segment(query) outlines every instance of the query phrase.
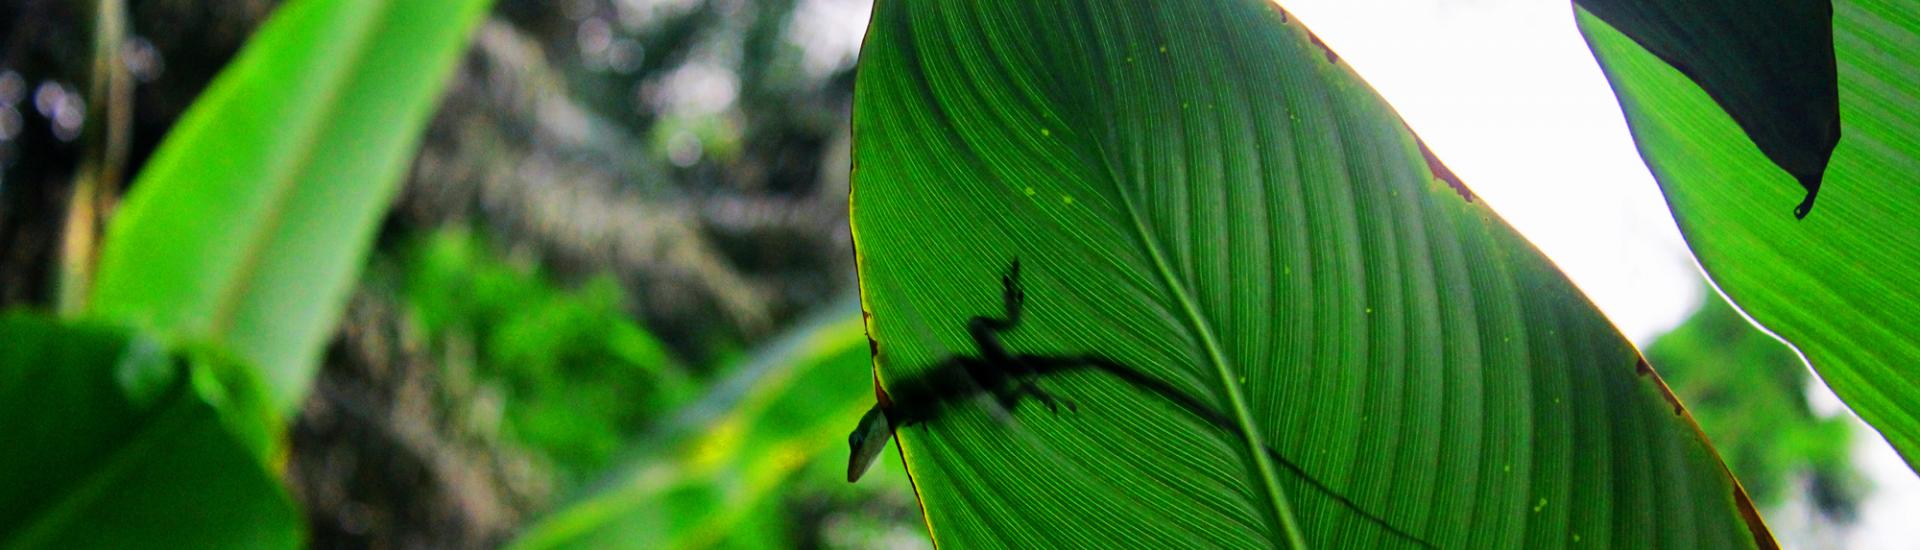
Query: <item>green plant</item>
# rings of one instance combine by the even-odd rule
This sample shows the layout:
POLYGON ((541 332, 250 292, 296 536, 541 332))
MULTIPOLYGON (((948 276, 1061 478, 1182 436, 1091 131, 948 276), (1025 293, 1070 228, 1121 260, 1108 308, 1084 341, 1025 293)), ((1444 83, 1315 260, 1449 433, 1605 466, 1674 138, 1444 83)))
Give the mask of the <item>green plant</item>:
MULTIPOLYGON (((866 318, 855 320, 850 304, 804 325, 662 424, 690 383, 649 333, 621 313, 624 296, 607 278, 562 290, 541 272, 494 258, 482 239, 452 231, 407 246, 397 287, 442 357, 470 345, 473 370, 505 396, 504 432, 553 460, 571 485, 625 455, 634 462, 522 533, 518 547, 770 545, 801 538, 775 519, 783 491, 839 469, 833 452, 878 394, 934 541, 955 546, 1601 546, 1768 547, 1774 543, 1751 503, 1660 377, 1545 259, 1486 208, 1323 43, 1264 0, 1167 1, 881 0, 865 45, 855 110, 854 226, 866 318)), ((0 462, 0 546, 299 546, 300 515, 279 482, 284 420, 311 386, 320 352, 437 98, 488 1, 296 0, 283 7, 192 109, 139 176, 89 275, 87 233, 62 265, 63 298, 82 318, 0 313, 0 430, 14 447, 0 462)), ((1914 171, 1920 168, 1920 56, 1912 0, 1576 1, 1578 17, 1700 262, 1744 310, 1798 345, 1850 405, 1909 456, 1920 446, 1920 392, 1906 371, 1920 355, 1909 321, 1920 316, 1914 171)), ((1758 414, 1730 392, 1793 394, 1792 359, 1725 309, 1712 309, 1649 350, 1655 364, 1693 365, 1730 353, 1745 370, 1676 370, 1674 383, 1712 406, 1702 424, 1733 427, 1758 414)), ((1796 410, 1781 446, 1729 446, 1730 460, 1763 498, 1776 493, 1783 455, 1807 456, 1830 473, 1837 429, 1796 410)), ((728 163, 750 158, 754 135, 720 116, 655 120, 655 137, 696 136, 728 163)), ((753 35, 771 41, 791 2, 755 17, 753 35)), ((97 202, 73 203, 83 231, 97 202)), ((703 2, 685 21, 718 13, 703 2)))
POLYGON ((1836 394, 1914 464, 1920 445, 1920 342, 1914 321, 1920 315, 1920 191, 1913 178, 1920 163, 1920 50, 1911 44, 1920 30, 1919 6, 1908 0, 1778 0, 1763 2, 1609 2, 1581 0, 1578 23, 1618 95, 1641 154, 1659 182, 1687 242, 1715 284, 1745 313, 1798 348, 1836 394), (1689 47, 1701 43, 1731 42, 1731 47, 1689 47), (1702 73, 1701 67, 1715 67, 1718 78, 1702 73))
POLYGON ((486 241, 460 231, 443 231, 418 240, 403 251, 403 297, 420 319, 430 344, 443 348, 474 345, 472 366, 483 383, 498 389, 503 398, 504 431, 509 438, 535 450, 557 466, 564 480, 576 481, 598 473, 616 457, 629 439, 664 409, 683 400, 691 382, 657 341, 623 312, 621 289, 607 277, 596 278, 577 290, 560 289, 537 270, 512 265, 490 255, 486 241))
MULTIPOLYGON (((1248 1, 1191 7, 1143 3, 921 3, 881 2, 865 43, 856 116, 855 228, 879 385, 897 391, 959 357, 989 358, 988 345, 1061 361, 1097 352, 1115 365, 976 377, 979 406, 951 405, 924 423, 896 428, 935 540, 951 544, 1094 544, 1168 542, 1502 545, 1644 544, 1657 539, 1689 546, 1773 545, 1757 516, 1679 406, 1650 370, 1536 252, 1509 232, 1313 37, 1248 1), (1029 267, 1026 316, 993 341, 966 334, 970 318, 1012 316, 994 281, 1017 258, 1029 267), (1483 458, 1505 451, 1524 455, 1528 482, 1508 485, 1483 458), (1039 406, 1041 392, 1076 404, 1063 413, 1039 406), (1542 487, 1563 492, 1534 501, 1542 487)), ((1886 383, 1913 343, 1898 325, 1913 248, 1907 186, 1858 181, 1907 163, 1912 136, 1904 111, 1913 58, 1887 48, 1913 29, 1896 2, 1841 2, 1834 30, 1821 24, 1819 2, 1785 1, 1730 9, 1726 3, 1580 1, 1579 19, 1618 89, 1646 153, 1702 260, 1734 297, 1749 296, 1837 358, 1839 375, 1886 383), (1821 313, 1831 307, 1891 297, 1859 318, 1821 313), (1840 139, 1841 112, 1873 112, 1873 120, 1847 120, 1840 139), (1882 262, 1836 265, 1863 253, 1882 262)), ((1651 349, 1709 409, 1716 430, 1751 417, 1758 402, 1795 402, 1794 359, 1725 308, 1711 308, 1651 349), (1729 400, 1733 388, 1764 392, 1729 400)), ((1836 471, 1834 423, 1812 421, 1802 406, 1789 423, 1801 437, 1734 446, 1734 462, 1773 496, 1783 456, 1810 456, 1824 476, 1836 471)), ((1850 401, 1900 429, 1898 400, 1850 401)), ((949 404, 970 396, 914 391, 949 404)))
POLYGON ((1684 410, 1635 351, 1543 257, 1477 201, 1334 54, 1279 9, 1254 0, 1195 3, 1135 2, 881 2, 863 48, 854 118, 853 226, 880 385, 894 395, 953 356, 987 356, 968 335, 969 317, 1002 315, 1001 275, 1016 257, 1022 267, 1026 313, 1002 338, 1011 352, 1061 357, 1096 354, 1121 366, 1028 377, 1042 390, 1077 403, 1077 413, 1002 398, 1001 406, 949 406, 925 423, 895 429, 935 542, 957 546, 1278 545, 1492 547, 1669 544, 1690 547, 1772 546, 1767 529, 1684 410))
POLYGON ((320 350, 367 255, 375 229, 395 193, 439 93, 489 4, 486 0, 439 2, 304 0, 284 5, 184 116, 135 181, 126 201, 109 226, 89 304, 89 316, 126 322, 174 340, 203 339, 225 347, 262 372, 277 408, 291 412, 310 386, 320 350))
MULTIPOLYGON (((91 297, 82 320, 52 320, 17 311, 0 317, 0 386, 9 450, 1 458, 0 545, 12 547, 293 547, 303 542, 301 518, 276 477, 283 457, 282 416, 303 398, 320 351, 442 85, 489 2, 380 2, 299 0, 282 7, 184 117, 134 183, 133 192, 109 226, 93 288, 61 291, 91 297)), ((68 272, 68 281, 87 281, 85 274, 68 272)))
MULTIPOLYGON (((844 449, 842 434, 870 403, 870 387, 847 383, 869 374, 872 360, 851 303, 844 303, 805 321, 767 347, 681 417, 642 439, 635 458, 604 486, 532 525, 512 546, 516 548, 692 548, 722 546, 777 546, 789 544, 771 523, 778 492, 787 486, 790 478, 824 452, 844 449)), ((834 456, 834 471, 842 466, 834 456)))

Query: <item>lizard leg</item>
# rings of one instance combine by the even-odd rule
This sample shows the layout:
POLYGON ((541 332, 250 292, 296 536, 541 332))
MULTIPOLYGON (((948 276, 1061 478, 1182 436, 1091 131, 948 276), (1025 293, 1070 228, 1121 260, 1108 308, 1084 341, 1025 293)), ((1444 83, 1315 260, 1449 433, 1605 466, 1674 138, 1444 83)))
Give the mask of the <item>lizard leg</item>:
POLYGON ((1022 310, 1024 305, 1025 295, 1019 283, 1020 269, 1019 259, 1012 260, 1008 273, 1002 276, 1003 290, 1003 309, 1007 324, 1006 329, 1010 329, 1019 324, 1022 310))
POLYGON ((1020 385, 1018 391, 1043 403, 1051 412, 1058 414, 1060 406, 1064 405, 1070 413, 1077 413, 1077 404, 1072 401, 1055 395, 1040 388, 1033 381, 1027 381, 1020 385))
POLYGON ((1030 398, 1046 406, 1050 412, 1057 414, 1062 404, 1071 412, 1077 412, 1077 404, 1071 401, 1057 396, 1039 387, 1032 380, 1023 380, 1010 387, 996 393, 995 397, 1004 408, 1010 411, 1015 409, 1023 399, 1030 398))
POLYGON ((1016 258, 1002 278, 1003 294, 1003 318, 980 316, 972 317, 967 324, 969 332, 984 359, 991 363, 1004 364, 1012 363, 1013 359, 999 339, 1000 334, 1013 329, 1019 324, 1025 300, 1025 295, 1019 284, 1020 264, 1016 258))

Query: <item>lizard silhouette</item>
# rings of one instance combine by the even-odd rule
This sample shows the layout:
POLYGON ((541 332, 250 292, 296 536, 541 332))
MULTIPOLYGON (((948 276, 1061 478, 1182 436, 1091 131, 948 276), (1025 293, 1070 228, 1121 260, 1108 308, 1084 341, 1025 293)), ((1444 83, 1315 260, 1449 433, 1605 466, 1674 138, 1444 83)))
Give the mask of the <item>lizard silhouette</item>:
MULTIPOLYGON (((925 422, 937 416, 945 408, 989 393, 1009 415, 1027 397, 1040 402, 1057 415, 1060 406, 1077 413, 1077 405, 1039 388, 1034 380, 1046 375, 1077 370, 1090 370, 1109 374, 1133 386, 1169 400, 1188 413, 1222 430, 1235 431, 1236 424, 1219 411, 1164 381, 1097 354, 1057 356, 1009 352, 999 336, 1018 327, 1026 296, 1019 283, 1020 261, 1015 259, 1002 279, 1003 317, 974 316, 966 323, 969 334, 978 350, 979 356, 953 356, 916 375, 894 383, 892 391, 877 391, 877 403, 865 414, 849 437, 848 482, 856 482, 883 451, 896 430, 925 422)), ((1340 494, 1270 447, 1264 447, 1266 454, 1309 486, 1395 536, 1429 549, 1437 546, 1394 525, 1340 494)))

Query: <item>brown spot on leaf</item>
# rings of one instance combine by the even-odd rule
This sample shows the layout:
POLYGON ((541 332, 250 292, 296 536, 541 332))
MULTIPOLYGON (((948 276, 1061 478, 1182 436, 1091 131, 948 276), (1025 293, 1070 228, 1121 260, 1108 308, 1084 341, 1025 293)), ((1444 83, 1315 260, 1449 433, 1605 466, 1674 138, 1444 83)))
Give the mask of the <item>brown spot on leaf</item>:
POLYGON ((893 404, 889 395, 881 384, 876 374, 873 382, 878 406, 884 409, 888 409, 892 408, 893 404))
POLYGON ((1721 468, 1723 474, 1732 487, 1732 496, 1734 503, 1757 547, 1764 550, 1778 550, 1780 547, 1750 499, 1744 488, 1727 467, 1723 457, 1708 443, 1709 439, 1696 422, 1685 410, 1671 390, 1642 356, 1637 362, 1635 368, 1637 374, 1644 377, 1649 376, 1665 398, 1674 408, 1674 414, 1682 417, 1721 468))
POLYGON ((870 359, 873 366, 873 385, 878 405, 882 408, 890 408, 892 404, 890 397, 881 384, 878 371, 880 356, 878 341, 872 337, 871 313, 862 306, 863 327, 869 345, 870 359))
POLYGON ((1416 134, 1415 139, 1419 149, 1433 177, 1441 180, 1449 185, 1466 201, 1471 202, 1475 201, 1475 195, 1430 149, 1416 134))
POLYGON ((1329 63, 1337 63, 1339 60, 1339 56, 1316 35, 1311 30, 1307 30, 1310 41, 1313 45, 1322 49, 1329 63))
POLYGON ((1283 24, 1288 23, 1290 17, 1288 12, 1276 2, 1263 2, 1269 9, 1279 20, 1283 24))
POLYGON ((1651 376, 1662 396, 1673 409, 1673 414, 1677 416, 1685 415, 1685 408, 1677 397, 1653 369, 1645 359, 1639 358, 1635 367, 1636 374, 1643 377, 1651 376))

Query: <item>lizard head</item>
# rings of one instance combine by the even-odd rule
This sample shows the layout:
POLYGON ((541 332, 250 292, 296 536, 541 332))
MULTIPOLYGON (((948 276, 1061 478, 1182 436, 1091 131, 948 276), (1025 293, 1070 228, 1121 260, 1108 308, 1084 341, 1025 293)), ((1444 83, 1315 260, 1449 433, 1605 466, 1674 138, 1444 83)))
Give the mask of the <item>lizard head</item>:
POLYGON ((850 455, 848 467, 848 482, 855 482, 869 469, 874 461, 885 448, 892 434, 890 422, 881 406, 877 405, 865 414, 858 425, 849 437, 850 455))

